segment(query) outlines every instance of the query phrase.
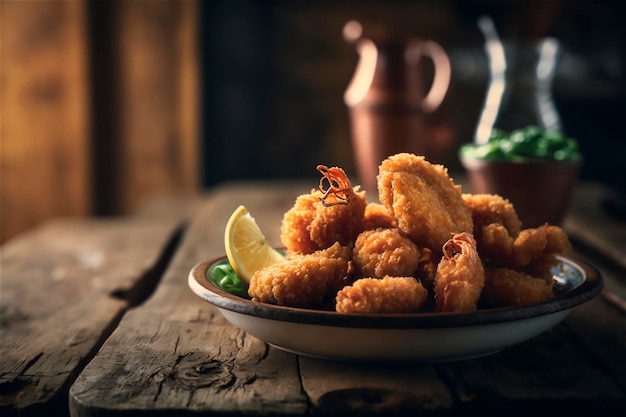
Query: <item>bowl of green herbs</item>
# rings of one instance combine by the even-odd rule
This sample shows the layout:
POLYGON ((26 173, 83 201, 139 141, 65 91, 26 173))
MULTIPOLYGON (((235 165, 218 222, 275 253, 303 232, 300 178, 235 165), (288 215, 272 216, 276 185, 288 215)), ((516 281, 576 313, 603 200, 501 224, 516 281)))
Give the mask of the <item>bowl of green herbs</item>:
POLYGON ((572 191, 577 181, 583 160, 576 140, 561 133, 547 130, 534 126, 530 126, 511 131, 494 130, 486 143, 473 143, 462 146, 459 151, 460 160, 467 172, 470 185, 473 193, 501 195, 513 203, 518 215, 526 227, 536 227, 545 223, 560 225, 567 211, 572 191))

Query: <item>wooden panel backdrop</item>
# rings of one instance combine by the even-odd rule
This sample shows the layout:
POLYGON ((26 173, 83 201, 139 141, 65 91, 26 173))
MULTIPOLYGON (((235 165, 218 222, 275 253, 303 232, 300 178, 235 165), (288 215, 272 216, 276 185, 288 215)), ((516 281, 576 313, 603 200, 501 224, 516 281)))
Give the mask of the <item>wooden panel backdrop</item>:
POLYGON ((197 1, 121 2, 54 1, 11 1, 0 1, 0 107, 0 175, 0 243, 51 217, 121 214, 130 212, 158 195, 195 191, 198 186, 196 152, 198 140, 198 84, 197 53, 198 5, 197 1))
POLYGON ((86 31, 84 16, 85 4, 81 2, 23 2, 9 1, 0 3, 1 55, 0 115, 1 131, 1 160, 0 193, 1 213, 0 232, 3 241, 47 217, 63 215, 85 215, 92 209, 88 195, 90 169, 88 161, 89 145, 88 141, 89 109, 87 92, 86 31))
MULTIPOLYGON (((335 164, 354 170, 346 110, 341 96, 356 66, 357 55, 354 46, 342 40, 342 26, 350 19, 439 42, 451 56, 453 73, 450 89, 442 107, 431 117, 433 160, 458 170, 457 145, 471 140, 488 80, 482 35, 476 24, 476 17, 488 12, 503 29, 528 28, 527 14, 533 12, 540 21, 562 2, 498 2, 442 0, 438 1, 273 1, 201 2, 197 0, 127 1, 0 1, 0 156, 0 242, 50 217, 126 214, 159 195, 197 191, 201 174, 204 187, 234 178, 267 177, 316 177, 316 163, 335 164), (206 163, 202 165, 196 156, 200 149, 206 163), (202 110, 203 133, 200 141, 200 110, 202 110)), ((599 179, 623 187, 623 125, 618 114, 624 103, 624 72, 614 66, 622 62, 623 8, 611 3, 568 2, 554 23, 553 32, 570 50, 564 50, 564 57, 584 64, 589 73, 573 76, 567 67, 554 87, 566 132, 579 139, 586 161, 583 176, 587 179, 599 179)))

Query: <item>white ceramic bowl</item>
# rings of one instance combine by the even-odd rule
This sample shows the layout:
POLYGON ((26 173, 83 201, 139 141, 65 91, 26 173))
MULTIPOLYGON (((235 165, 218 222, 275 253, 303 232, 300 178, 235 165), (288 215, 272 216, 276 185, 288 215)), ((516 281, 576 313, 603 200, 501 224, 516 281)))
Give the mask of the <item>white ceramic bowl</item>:
POLYGON ((378 360, 407 360, 423 362, 437 362, 457 360, 491 354, 539 335, 562 321, 574 307, 590 300, 599 293, 603 285, 600 274, 591 266, 581 261, 561 256, 562 265, 552 270, 555 278, 555 297, 545 302, 517 308, 503 308, 479 310, 469 313, 427 313, 372 315, 352 314, 271 305, 258 302, 226 292, 214 285, 209 276, 211 266, 228 261, 223 257, 193 266, 188 278, 189 286, 194 293, 217 307, 223 316, 234 325, 279 349, 306 356, 345 361, 378 360))

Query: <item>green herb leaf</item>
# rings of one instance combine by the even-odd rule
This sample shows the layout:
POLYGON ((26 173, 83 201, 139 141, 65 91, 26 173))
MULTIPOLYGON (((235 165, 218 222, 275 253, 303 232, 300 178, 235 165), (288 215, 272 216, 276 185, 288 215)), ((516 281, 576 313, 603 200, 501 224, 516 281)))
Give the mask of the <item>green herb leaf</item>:
POLYGON ((228 262, 224 262, 213 265, 208 271, 207 274, 210 281, 219 288, 232 294, 242 296, 247 296, 248 286, 237 274, 233 269, 228 262))
POLYGON ((579 151, 577 141, 558 132, 545 130, 536 126, 529 126, 509 132, 494 128, 486 144, 468 144, 461 147, 459 153, 462 158, 477 159, 492 161, 510 161, 522 158, 541 158, 559 160, 577 160, 581 157, 579 151))

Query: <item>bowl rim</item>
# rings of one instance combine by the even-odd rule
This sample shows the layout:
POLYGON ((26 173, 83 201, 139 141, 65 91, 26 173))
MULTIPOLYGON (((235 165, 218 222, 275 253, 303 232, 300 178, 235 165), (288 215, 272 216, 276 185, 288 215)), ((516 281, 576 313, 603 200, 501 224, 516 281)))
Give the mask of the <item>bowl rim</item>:
POLYGON ((507 307, 484 309, 463 313, 432 312, 403 314, 349 314, 330 311, 291 307, 268 304, 240 297, 219 288, 210 281, 207 274, 211 266, 226 259, 224 255, 195 265, 189 272, 188 283, 194 293, 216 307, 245 315, 274 320, 298 323, 339 327, 390 329, 443 328, 472 326, 527 319, 546 315, 570 309, 590 300, 600 293, 603 287, 603 280, 598 270, 587 262, 567 256, 557 255, 560 260, 578 270, 583 275, 583 283, 571 290, 555 296, 547 301, 519 307, 507 307))

